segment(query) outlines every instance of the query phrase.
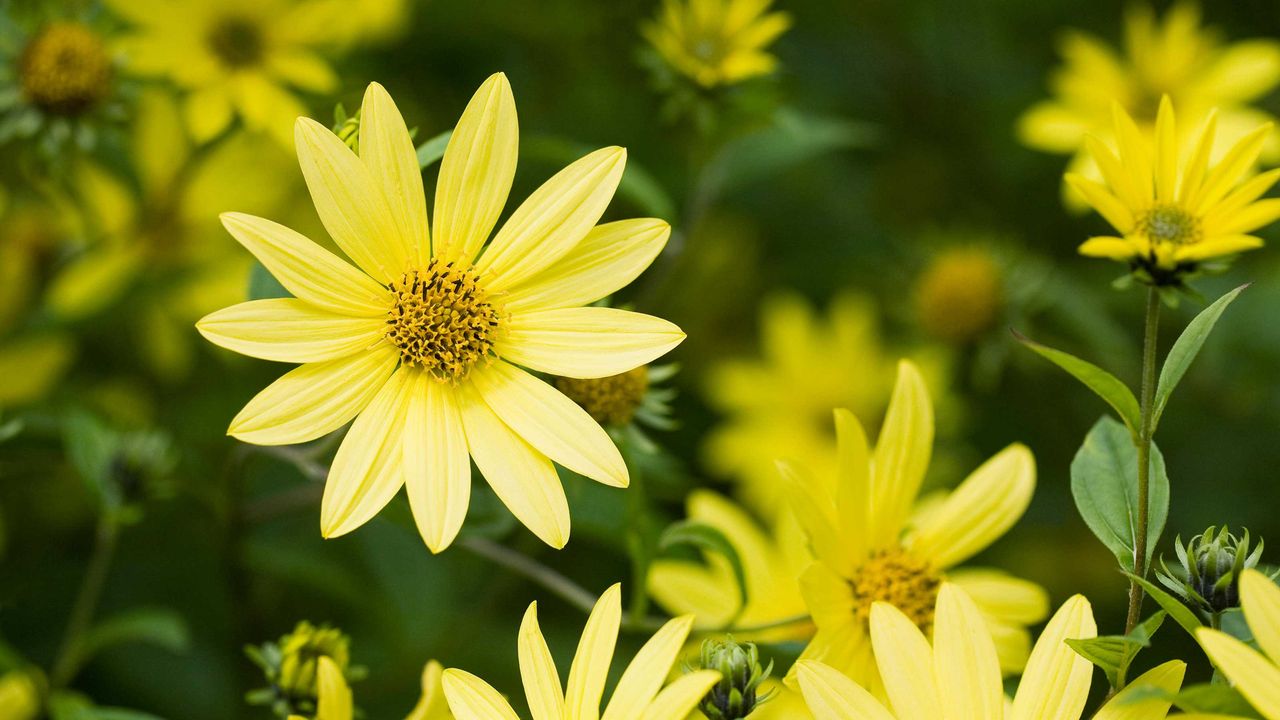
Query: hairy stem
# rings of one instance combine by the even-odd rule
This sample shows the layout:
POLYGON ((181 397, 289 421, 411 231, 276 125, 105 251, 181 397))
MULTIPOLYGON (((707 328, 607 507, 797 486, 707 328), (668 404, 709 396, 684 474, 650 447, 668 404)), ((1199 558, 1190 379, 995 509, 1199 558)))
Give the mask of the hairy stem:
MULTIPOLYGON (((1145 317, 1140 405, 1141 411, 1137 451, 1138 469, 1138 513, 1135 546, 1134 575, 1145 578, 1148 569, 1146 565, 1149 511, 1150 462, 1153 430, 1152 426, 1155 385, 1155 374, 1160 306, 1159 291, 1153 286, 1148 289, 1145 317)), ((1132 631, 1140 620, 1145 592, 1136 581, 1131 581, 1125 633, 1132 631)))

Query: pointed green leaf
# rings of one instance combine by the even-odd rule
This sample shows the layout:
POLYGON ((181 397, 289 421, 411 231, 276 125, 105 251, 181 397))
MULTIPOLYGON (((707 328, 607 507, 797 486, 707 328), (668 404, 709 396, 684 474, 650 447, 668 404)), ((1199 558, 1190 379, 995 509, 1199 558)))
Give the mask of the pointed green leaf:
POLYGON ((1144 578, 1139 577, 1130 572, 1125 572, 1128 577, 1139 584, 1153 600, 1189 633, 1194 637, 1197 629, 1204 626, 1196 614, 1175 597, 1144 578))
POLYGON ((1161 371, 1155 395, 1155 401, 1152 422, 1152 431, 1157 426, 1166 405, 1173 391, 1182 378, 1202 347, 1213 328, 1227 307, 1248 285, 1243 285, 1225 294, 1196 316, 1188 325, 1170 350, 1161 371))
POLYGON ((734 573, 740 600, 740 608, 745 607, 748 601, 748 591, 744 566, 736 548, 721 531, 709 525, 693 521, 681 521, 668 526, 660 536, 658 544, 659 551, 665 551, 680 545, 688 545, 703 551, 722 555, 729 563, 734 573))
POLYGON ((1141 425, 1139 404, 1132 392, 1124 383, 1106 371, 1086 361, 1064 352, 1038 343, 1014 331, 1015 338, 1024 345, 1054 363, 1080 381, 1106 402, 1118 413, 1131 435, 1136 436, 1141 425))
POLYGON ((445 131, 427 140, 416 147, 417 158, 421 169, 425 169, 442 159, 453 131, 445 131))
POLYGON ((1117 688, 1131 663, 1143 646, 1137 641, 1123 636, 1103 636, 1087 639, 1069 639, 1065 642, 1079 655, 1100 668, 1106 676, 1112 688, 1117 688))

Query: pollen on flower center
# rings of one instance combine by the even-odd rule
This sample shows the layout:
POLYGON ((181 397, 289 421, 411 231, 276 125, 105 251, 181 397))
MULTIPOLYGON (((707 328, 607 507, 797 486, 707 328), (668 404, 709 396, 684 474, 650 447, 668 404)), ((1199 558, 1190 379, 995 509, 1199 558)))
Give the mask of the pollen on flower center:
POLYGON ((226 65, 233 68, 240 68, 254 65, 260 62, 265 52, 263 35, 260 28, 252 21, 236 17, 229 17, 216 24, 207 36, 207 43, 212 52, 226 65))
POLYGON ((474 365, 490 356, 500 317, 474 270, 432 258, 424 270, 410 270, 390 286, 395 302, 387 317, 387 339, 400 349, 402 362, 411 366, 420 366, 440 381, 456 382, 464 378, 474 365))
POLYGON ((603 425, 624 425, 630 421, 633 415, 642 402, 649 386, 648 367, 642 366, 617 375, 592 379, 556 378, 556 388, 584 409, 594 419, 603 425))
POLYGON ((99 36, 87 27, 79 23, 61 22, 48 25, 26 45, 19 60, 22 91, 32 104, 52 114, 70 116, 82 113, 94 106, 103 98, 108 89, 111 76, 111 61, 104 44, 99 36))
POLYGON ((923 630, 932 625, 936 598, 941 585, 941 577, 928 562, 914 557, 900 548, 896 547, 876 552, 856 570, 850 583, 854 597, 855 616, 863 623, 869 622, 871 607, 876 602, 885 602, 893 605, 923 630))
POLYGON ((1137 223, 1137 231, 1146 236, 1153 246, 1161 244, 1184 245, 1200 242, 1203 234, 1199 220, 1182 208, 1172 205, 1157 205, 1140 217, 1137 223))

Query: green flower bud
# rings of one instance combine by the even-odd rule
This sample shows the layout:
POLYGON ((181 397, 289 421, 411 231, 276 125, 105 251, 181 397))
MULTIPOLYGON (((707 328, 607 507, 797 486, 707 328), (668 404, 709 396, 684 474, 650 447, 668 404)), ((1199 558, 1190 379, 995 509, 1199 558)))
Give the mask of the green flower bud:
POLYGON ((716 639, 705 639, 700 652, 700 668, 718 671, 722 677, 700 704, 700 708, 709 720, 739 720, 747 717, 761 705, 769 700, 772 694, 758 695, 758 687, 771 675, 773 667, 772 660, 767 667, 761 667, 757 646, 753 643, 736 643, 731 636, 722 640, 716 639))
POLYGON ((333 126, 332 131, 354 152, 359 153, 359 138, 361 121, 359 109, 355 114, 349 117, 344 117, 333 126))
POLYGON ((317 676, 320 657, 328 657, 340 668, 348 679, 358 679, 363 676, 363 669, 350 665, 349 638, 338 629, 327 625, 315 626, 303 620, 288 634, 275 643, 268 642, 260 646, 246 648, 247 654, 263 671, 270 686, 249 693, 247 700, 252 704, 271 706, 278 716, 285 717, 292 715, 314 716, 318 699, 317 676))
POLYGON ((1170 569, 1162 556, 1156 578, 1179 597, 1187 606, 1208 618, 1212 618, 1230 609, 1239 607, 1238 581, 1242 572, 1257 565, 1265 545, 1260 539, 1253 551, 1247 528, 1239 539, 1224 525, 1220 530, 1213 526, 1183 545, 1180 536, 1175 542, 1175 552, 1180 565, 1170 569))

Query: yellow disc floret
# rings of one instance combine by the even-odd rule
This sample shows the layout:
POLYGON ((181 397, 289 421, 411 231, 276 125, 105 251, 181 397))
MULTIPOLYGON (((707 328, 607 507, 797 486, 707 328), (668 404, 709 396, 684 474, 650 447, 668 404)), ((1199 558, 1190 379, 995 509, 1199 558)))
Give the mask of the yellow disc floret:
POLYGON ((895 547, 876 552, 856 570, 850 583, 854 597, 854 612, 860 622, 868 623, 872 605, 878 601, 893 605, 923 630, 932 625, 936 598, 941 585, 941 577, 929 562, 915 557, 900 548, 895 547))
POLYGON ((95 106, 107 93, 112 74, 111 60, 99 35, 81 23, 59 22, 46 26, 25 47, 19 60, 20 78, 23 94, 30 103, 49 113, 59 115, 78 115, 95 106))
POLYGON ((500 316, 474 269, 432 259, 424 270, 410 270, 390 286, 395 301, 387 319, 387 338, 400 349, 402 362, 411 366, 420 366, 439 381, 456 382, 464 378, 477 363, 490 357, 500 316))
POLYGON ((601 378, 589 379, 557 378, 556 387, 585 410, 594 419, 603 425, 624 425, 630 421, 642 402, 649 386, 648 367, 642 366, 620 374, 601 378))
POLYGON ((916 288, 916 296, 918 317, 925 330, 932 335, 949 342, 962 343, 970 342, 995 324, 1003 304, 1003 294, 1000 268, 991 254, 980 249, 957 249, 945 252, 936 258, 921 277, 916 288))

